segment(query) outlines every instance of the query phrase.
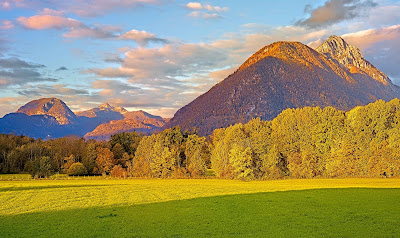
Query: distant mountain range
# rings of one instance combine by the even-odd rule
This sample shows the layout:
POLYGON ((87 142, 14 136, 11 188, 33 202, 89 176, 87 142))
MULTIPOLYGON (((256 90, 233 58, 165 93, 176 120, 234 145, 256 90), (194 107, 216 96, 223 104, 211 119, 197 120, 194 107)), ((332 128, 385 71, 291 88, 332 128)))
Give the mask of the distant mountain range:
POLYGON ((210 135, 214 129, 228 126, 240 122, 244 123, 254 118, 259 117, 264 120, 274 119, 283 109, 310 106, 326 107, 331 106, 343 110, 348 110, 359 105, 365 105, 380 99, 388 101, 394 98, 400 98, 400 88, 392 83, 388 77, 364 58, 359 49, 346 43, 341 37, 331 36, 320 46, 315 50, 299 42, 276 42, 261 49, 244 62, 237 71, 219 83, 187 105, 177 111, 174 116, 163 128, 167 128, 179 125, 185 130, 196 128, 201 135, 210 135))
POLYGON ((162 118, 142 111, 130 112, 121 107, 113 107, 106 103, 92 109, 75 113, 61 100, 56 98, 44 98, 32 101, 19 108, 17 112, 8 114, 0 119, 0 133, 8 134, 12 133, 17 135, 21 134, 35 138, 49 139, 72 135, 82 136, 88 139, 104 140, 109 139, 112 134, 122 132, 139 131, 137 132, 149 133, 162 127, 166 121, 162 118))
POLYGON ((108 139, 112 134, 127 131, 137 131, 147 133, 179 125, 184 130, 191 130, 196 127, 200 135, 210 135, 214 129, 228 126, 240 122, 244 123, 254 118, 259 117, 264 120, 270 120, 277 116, 283 109, 310 106, 326 107, 330 106, 343 110, 348 110, 356 106, 365 105, 380 99, 388 101, 394 98, 400 98, 400 87, 394 85, 388 77, 364 58, 359 49, 346 43, 341 37, 331 36, 320 46, 315 50, 299 42, 276 42, 261 49, 244 62, 237 71, 219 83, 187 105, 177 111, 172 119, 168 121, 160 117, 149 114, 143 111, 129 112, 121 107, 114 107, 108 104, 104 104, 87 111, 73 113, 64 102, 55 98, 44 98, 32 101, 23 106, 15 113, 8 114, 0 119, 0 133, 8 133, 21 134, 36 138, 55 138, 70 135, 77 135, 89 139, 108 139))

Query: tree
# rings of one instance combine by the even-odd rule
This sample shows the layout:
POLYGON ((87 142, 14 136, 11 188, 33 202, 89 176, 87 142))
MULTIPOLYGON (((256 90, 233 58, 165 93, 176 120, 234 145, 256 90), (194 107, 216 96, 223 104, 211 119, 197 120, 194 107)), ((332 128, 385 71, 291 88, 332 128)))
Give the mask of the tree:
POLYGON ((254 173, 253 158, 253 153, 250 147, 245 148, 244 150, 238 146, 235 145, 230 151, 229 154, 229 160, 232 165, 233 166, 236 178, 244 180, 250 180, 254 179, 254 173))
POLYGON ((38 157, 33 160, 30 165, 26 166, 29 168, 29 172, 32 176, 33 177, 44 177, 46 178, 54 174, 54 169, 52 164, 52 160, 50 157, 46 156, 41 156, 43 157, 38 157))
POLYGON ((94 173, 97 174, 108 174, 111 170, 114 165, 114 156, 112 152, 107 148, 98 147, 97 150, 97 154, 96 165, 94 169, 94 173))
POLYGON ((96 146, 97 148, 97 143, 95 142, 90 142, 86 145, 84 157, 82 158, 82 162, 85 167, 87 168, 88 174, 93 174, 94 172, 95 166, 96 168, 97 151, 96 146))
POLYGON ((82 163, 78 162, 77 163, 73 163, 70 167, 67 172, 67 174, 71 176, 76 175, 86 175, 88 172, 86 168, 82 163))
POLYGON ((64 173, 68 173, 69 168, 76 162, 75 157, 72 153, 70 156, 64 158, 64 163, 62 167, 64 173))
POLYGON ((117 143, 113 146, 112 151, 114 155, 114 159, 115 159, 117 164, 125 165, 124 164, 123 157, 124 153, 126 153, 123 146, 121 144, 117 143))
POLYGON ((151 172, 150 169, 150 163, 143 157, 137 157, 135 156, 134 160, 130 162, 128 162, 128 166, 127 171, 128 169, 128 175, 132 177, 137 177, 141 178, 150 177, 151 172))
POLYGON ((287 166, 287 161, 286 159, 281 152, 280 153, 275 145, 268 151, 268 153, 264 155, 263 155, 261 159, 262 159, 263 165, 261 169, 264 173, 264 178, 270 179, 274 179, 281 178, 286 175, 288 171, 287 166))
POLYGON ((140 142, 140 143, 137 149, 134 157, 132 161, 128 163, 128 172, 129 176, 136 177, 149 177, 151 176, 151 172, 150 165, 153 159, 153 149, 156 139, 157 135, 153 134, 154 135, 144 137, 140 142))
POLYGON ((130 155, 134 155, 138 146, 139 146, 140 142, 143 137, 143 135, 134 131, 132 132, 124 132, 112 135, 110 139, 110 143, 112 148, 114 148, 116 144, 120 144, 123 148, 124 152, 126 152, 130 155))
POLYGON ((188 135, 187 140, 185 146, 185 154, 187 162, 186 163, 187 170, 188 170, 192 177, 196 177, 203 176, 207 169, 206 165, 206 161, 209 160, 210 152, 210 148, 206 142, 204 137, 200 137, 195 134, 191 134, 193 135, 188 135))
POLYGON ((119 165, 115 165, 111 171, 111 175, 114 177, 118 177, 122 178, 121 177, 125 178, 127 176, 127 172, 122 166, 118 164, 119 165))
POLYGON ((175 153, 171 151, 170 151, 168 147, 161 147, 156 149, 157 150, 152 153, 154 153, 152 163, 151 161, 150 167, 152 174, 155 177, 162 178, 166 178, 171 177, 175 166, 175 153), (160 149, 163 151, 160 155, 159 153, 160 149))

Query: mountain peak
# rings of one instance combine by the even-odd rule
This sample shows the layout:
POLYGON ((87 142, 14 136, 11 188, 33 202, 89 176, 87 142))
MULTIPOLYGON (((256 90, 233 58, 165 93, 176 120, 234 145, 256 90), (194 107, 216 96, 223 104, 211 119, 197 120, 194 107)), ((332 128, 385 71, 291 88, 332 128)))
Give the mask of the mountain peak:
POLYGON ((113 107, 106 102, 107 103, 104 103, 99 106, 98 107, 98 108, 103 109, 112 109, 113 107))
POLYGON ((126 113, 128 111, 124 108, 119 106, 115 106, 115 107, 110 105, 109 103, 104 103, 97 107, 100 111, 101 110, 113 111, 118 112, 122 114, 126 113))
POLYGON ((357 73, 364 74, 368 75, 374 79, 386 85, 390 83, 390 79, 382 72, 379 70, 364 58, 360 50, 356 47, 349 44, 342 38, 338 36, 332 35, 323 43, 318 47, 317 46, 316 51, 328 57, 328 58, 336 61, 350 70, 351 73, 357 73))
POLYGON ((34 100, 26 104, 18 109, 16 113, 23 113, 30 116, 33 115, 46 115, 53 116, 61 125, 72 124, 76 124, 76 116, 63 101, 57 98, 43 98, 34 100))
POLYGON ((239 72, 240 71, 247 68, 261 60, 268 57, 272 57, 287 61, 287 60, 296 61, 300 63, 305 63, 305 60, 312 62, 316 62, 319 54, 309 47, 299 42, 295 42, 279 41, 266 46, 262 48, 245 61, 239 68, 239 72))
POLYGON ((348 44, 344 39, 338 36, 333 35, 328 38, 325 42, 315 49, 318 52, 324 54, 328 57, 336 60, 343 65, 348 66, 355 66, 359 68, 363 67, 367 67, 371 64, 365 60, 362 55, 360 50, 356 47, 348 44))

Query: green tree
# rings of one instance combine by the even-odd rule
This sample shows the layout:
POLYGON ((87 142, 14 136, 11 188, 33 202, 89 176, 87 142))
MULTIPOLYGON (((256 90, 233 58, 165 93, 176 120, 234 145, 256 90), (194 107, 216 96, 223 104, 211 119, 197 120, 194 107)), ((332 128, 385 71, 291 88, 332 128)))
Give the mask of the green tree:
POLYGON ((250 180, 254 179, 253 153, 250 147, 245 148, 244 150, 238 146, 235 145, 230 151, 229 154, 229 160, 232 165, 233 166, 236 178, 244 180, 250 180))
POLYGON ((200 137, 195 134, 190 134, 192 135, 188 135, 187 140, 185 146, 185 154, 187 162, 186 161, 187 168, 192 177, 196 177, 203 176, 207 170, 206 163, 209 159, 210 154, 210 150, 205 138, 204 137, 200 137))
POLYGON ((84 175, 88 174, 88 172, 86 168, 82 163, 78 162, 77 163, 73 163, 69 168, 67 172, 67 174, 71 176, 76 175, 84 175))
POLYGON ((29 173, 34 177, 42 177, 46 178, 54 174, 54 170, 52 162, 53 162, 51 158, 47 156, 41 156, 43 157, 38 157, 31 161, 31 165, 28 166, 29 170, 29 173))
POLYGON ((85 150, 84 157, 83 155, 82 161, 83 165, 87 168, 88 174, 93 174, 94 172, 95 166, 96 168, 97 151, 96 147, 98 146, 96 142, 94 141, 87 143, 85 150))
POLYGON ((150 165, 150 168, 154 177, 165 178, 171 177, 173 173, 173 171, 175 167, 175 153, 170 151, 168 147, 163 147, 162 152, 160 155, 159 152, 161 148, 157 148, 154 152, 153 159, 150 165))

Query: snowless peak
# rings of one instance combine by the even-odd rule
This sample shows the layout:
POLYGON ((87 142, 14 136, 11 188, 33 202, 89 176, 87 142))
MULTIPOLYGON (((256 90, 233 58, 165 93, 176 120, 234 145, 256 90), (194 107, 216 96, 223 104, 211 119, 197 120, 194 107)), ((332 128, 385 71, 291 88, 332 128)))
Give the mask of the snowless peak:
POLYGON ((17 113, 23 113, 30 116, 33 115, 44 115, 53 116, 57 120, 59 124, 63 125, 72 124, 76 124, 76 116, 62 100, 55 98, 43 98, 34 100, 26 104, 18 109, 17 113))
POLYGON ((99 106, 99 108, 110 109, 114 108, 113 107, 107 103, 103 103, 103 104, 99 106))
POLYGON ((353 73, 359 73, 366 74, 378 81, 386 85, 391 83, 390 79, 382 72, 379 70, 364 58, 360 50, 356 47, 347 43, 344 39, 338 36, 331 36, 318 47, 317 46, 316 51, 326 56, 330 59, 336 61, 347 68, 353 73))
POLYGON ((104 103, 101 105, 97 107, 101 110, 105 110, 118 112, 122 114, 127 112, 127 110, 125 108, 118 106, 115 107, 110 105, 109 103, 104 103))
POLYGON ((354 46, 348 44, 345 40, 340 37, 336 36, 330 36, 325 42, 315 49, 318 52, 324 54, 329 58, 333 58, 343 65, 347 66, 351 65, 359 68, 364 67, 369 67, 371 64, 364 59, 363 56, 358 48, 354 46))

